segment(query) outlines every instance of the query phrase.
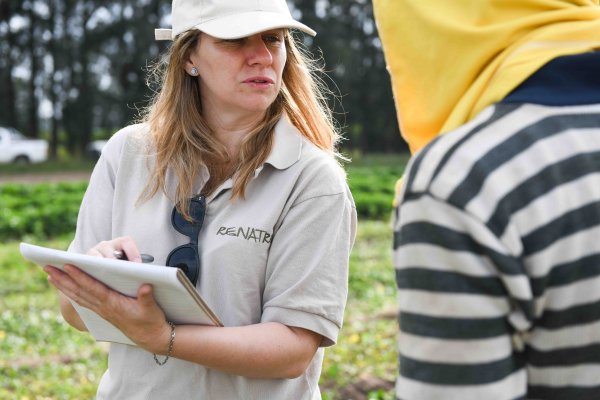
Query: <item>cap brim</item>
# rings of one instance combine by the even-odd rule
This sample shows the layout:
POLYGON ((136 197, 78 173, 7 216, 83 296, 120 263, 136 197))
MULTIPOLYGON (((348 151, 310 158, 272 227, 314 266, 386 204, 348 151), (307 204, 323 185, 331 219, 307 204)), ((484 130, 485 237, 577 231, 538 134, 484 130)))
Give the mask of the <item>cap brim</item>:
POLYGON ((279 13, 273 13, 262 11, 255 11, 227 16, 207 21, 193 27, 211 36, 223 39, 236 39, 249 36, 258 33, 274 29, 288 28, 297 29, 312 36, 316 36, 316 32, 307 26, 291 18, 287 18, 279 13))

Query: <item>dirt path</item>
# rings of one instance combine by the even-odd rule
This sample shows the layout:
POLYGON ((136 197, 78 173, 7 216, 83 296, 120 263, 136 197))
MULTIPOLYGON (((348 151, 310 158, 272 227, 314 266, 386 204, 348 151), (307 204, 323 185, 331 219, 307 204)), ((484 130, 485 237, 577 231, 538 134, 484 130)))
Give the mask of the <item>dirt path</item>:
POLYGON ((88 181, 90 176, 90 172, 82 172, 67 172, 45 173, 24 173, 4 175, 6 174, 0 174, 0 184, 7 183, 47 183, 81 181, 88 181))

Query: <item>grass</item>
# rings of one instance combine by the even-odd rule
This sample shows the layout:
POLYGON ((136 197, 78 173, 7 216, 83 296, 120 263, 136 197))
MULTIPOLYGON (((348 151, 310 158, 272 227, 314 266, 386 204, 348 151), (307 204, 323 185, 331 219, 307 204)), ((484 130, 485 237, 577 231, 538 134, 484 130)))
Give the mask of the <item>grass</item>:
MULTIPOLYGON (((59 313, 57 298, 40 268, 23 260, 18 251, 18 241, 0 244, 0 399, 84 399, 93 397, 102 374, 106 367, 106 344, 96 342, 87 334, 79 333, 64 323, 59 313)), ((391 265, 391 230, 389 223, 380 221, 359 221, 358 235, 351 258, 349 296, 344 325, 337 345, 327 349, 321 381, 323 399, 345 399, 344 391, 362 389, 362 384, 374 378, 391 383, 395 376, 397 355, 396 348, 396 322, 386 314, 395 307, 395 288, 393 271, 391 265)), ((369 399, 393 399, 392 389, 372 389, 369 399)), ((66 249, 69 235, 39 244, 66 249)))
MULTIPOLYGON (((343 327, 337 345, 327 350, 320 382, 324 399, 342 399, 343 392, 352 389, 364 392, 368 382, 376 378, 391 385, 395 378, 397 366, 397 345, 396 338, 397 328, 395 308, 396 304, 396 294, 394 273, 391 264, 391 224, 381 221, 359 221, 357 237, 350 261, 349 293, 343 327)), ((371 393, 370 399, 394 399, 393 390, 371 393)))
MULTIPOLYGON (((79 333, 64 323, 59 313, 56 294, 49 286, 42 270, 38 267, 23 260, 18 250, 18 242, 11 242, 0 245, 0 320, 0 399, 52 399, 93 398, 102 370, 106 368, 105 346, 97 343, 88 335, 79 333)), ((49 246, 64 248, 69 244, 67 237, 43 243, 49 246)))

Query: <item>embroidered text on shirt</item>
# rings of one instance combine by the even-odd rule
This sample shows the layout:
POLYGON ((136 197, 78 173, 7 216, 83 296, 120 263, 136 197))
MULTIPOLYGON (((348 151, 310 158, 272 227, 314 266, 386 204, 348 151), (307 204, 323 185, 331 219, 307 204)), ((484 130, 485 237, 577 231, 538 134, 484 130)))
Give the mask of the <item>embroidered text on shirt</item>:
POLYGON ((216 234, 218 235, 229 236, 241 237, 249 241, 253 240, 256 243, 271 243, 271 234, 267 232, 262 230, 249 227, 244 228, 242 227, 227 227, 222 226, 218 230, 216 234))

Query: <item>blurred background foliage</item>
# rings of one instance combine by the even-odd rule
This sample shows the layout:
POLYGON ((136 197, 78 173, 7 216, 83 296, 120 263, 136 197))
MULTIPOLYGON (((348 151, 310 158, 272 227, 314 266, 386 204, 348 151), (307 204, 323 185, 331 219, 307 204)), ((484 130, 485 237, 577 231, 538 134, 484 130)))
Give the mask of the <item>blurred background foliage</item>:
MULTIPOLYGON (((154 27, 170 27, 170 0, 0 0, 0 126, 15 127, 30 137, 43 137, 50 141, 51 157, 56 158, 58 150, 64 147, 69 155, 81 155, 89 141, 108 137, 116 130, 132 122, 152 93, 146 82, 147 66, 156 61, 169 42, 154 42, 154 27)), ((323 78, 339 98, 331 101, 338 121, 347 139, 343 144, 343 150, 350 153, 391 152, 405 151, 406 147, 399 134, 389 80, 373 16, 371 2, 367 0, 294 0, 288 2, 295 16, 319 32, 315 38, 298 36, 316 58, 320 58, 327 75, 323 78)))

